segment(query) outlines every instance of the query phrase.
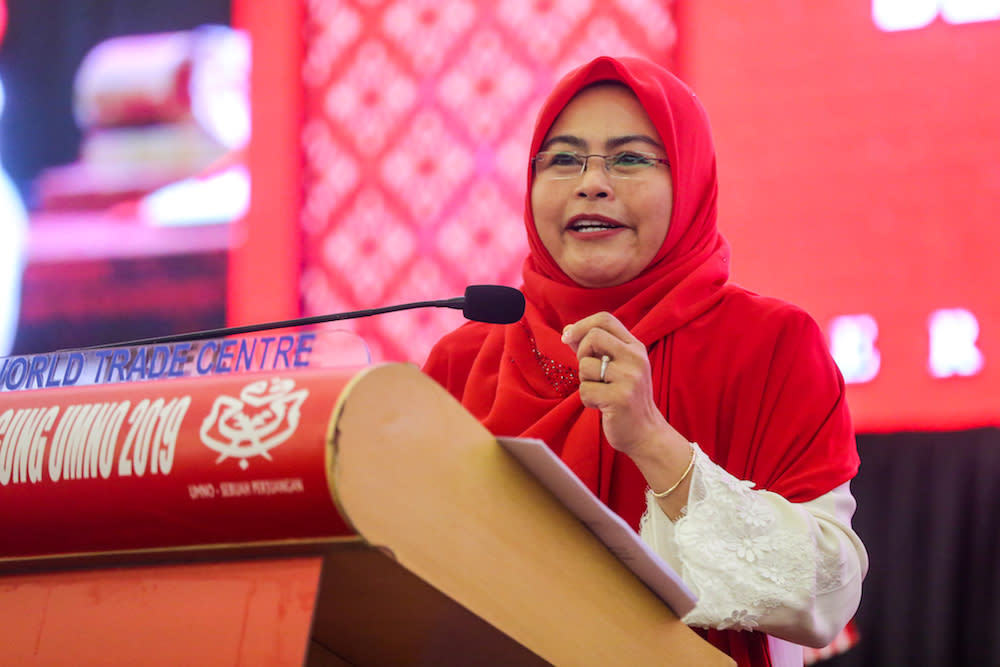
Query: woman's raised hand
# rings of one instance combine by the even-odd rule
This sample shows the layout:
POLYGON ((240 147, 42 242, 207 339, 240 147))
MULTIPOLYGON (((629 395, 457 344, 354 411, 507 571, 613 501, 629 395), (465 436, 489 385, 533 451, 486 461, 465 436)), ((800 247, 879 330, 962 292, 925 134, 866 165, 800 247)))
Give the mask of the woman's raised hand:
POLYGON ((652 489, 663 491, 657 502, 668 516, 676 520, 687 502, 693 453, 689 441, 673 428, 659 410, 654 400, 649 359, 645 347, 622 323, 609 313, 600 312, 569 325, 563 330, 563 341, 573 349, 579 361, 580 397, 584 405, 601 410, 603 431, 610 445, 629 456, 637 465, 652 489))
POLYGON ((579 360, 580 394, 583 405, 601 410, 604 433, 610 444, 617 449, 632 456, 662 440, 665 428, 670 428, 654 402, 649 359, 644 345, 617 319, 608 312, 600 312, 568 325, 563 332, 563 341, 572 348, 579 360))

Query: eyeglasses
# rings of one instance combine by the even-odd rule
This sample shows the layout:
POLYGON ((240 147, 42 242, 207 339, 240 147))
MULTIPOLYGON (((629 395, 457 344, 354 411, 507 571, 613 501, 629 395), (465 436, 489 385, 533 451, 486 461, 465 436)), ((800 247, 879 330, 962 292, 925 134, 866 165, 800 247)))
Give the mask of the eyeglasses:
POLYGON ((625 179, 641 177, 659 164, 669 165, 669 161, 649 153, 634 151, 625 151, 613 155, 591 154, 583 154, 567 151, 544 151, 536 154, 532 161, 537 174, 546 178, 561 180, 580 177, 586 171, 590 157, 599 157, 603 159, 605 171, 612 177, 625 179))

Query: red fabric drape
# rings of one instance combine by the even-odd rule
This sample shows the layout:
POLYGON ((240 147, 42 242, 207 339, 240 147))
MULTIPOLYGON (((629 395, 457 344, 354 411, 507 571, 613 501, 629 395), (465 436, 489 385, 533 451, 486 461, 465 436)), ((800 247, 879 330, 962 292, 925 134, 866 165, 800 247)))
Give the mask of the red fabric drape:
MULTIPOLYGON (((665 241, 650 265, 634 280, 608 289, 579 288, 561 271, 538 238, 528 200, 524 212, 530 252, 523 269, 527 308, 522 322, 504 327, 471 322, 443 338, 431 353, 424 370, 440 382, 494 433, 543 439, 606 504, 636 528, 645 506, 645 481, 631 460, 611 448, 602 436, 599 411, 584 408, 579 400, 576 356, 561 340, 562 326, 603 309, 612 313, 648 347, 656 401, 673 426, 732 474, 797 502, 814 499, 853 477, 859 465, 841 377, 827 351, 823 334, 808 315, 790 304, 760 296, 728 283, 729 246, 717 229, 715 154, 707 115, 690 89, 662 67, 638 59, 601 57, 573 71, 559 83, 541 109, 530 150, 534 155, 563 106, 584 86, 600 80, 616 80, 632 88, 658 130, 671 166, 675 203, 665 241)), ((707 631, 709 640, 745 665, 769 665, 765 637, 759 633, 707 631)))

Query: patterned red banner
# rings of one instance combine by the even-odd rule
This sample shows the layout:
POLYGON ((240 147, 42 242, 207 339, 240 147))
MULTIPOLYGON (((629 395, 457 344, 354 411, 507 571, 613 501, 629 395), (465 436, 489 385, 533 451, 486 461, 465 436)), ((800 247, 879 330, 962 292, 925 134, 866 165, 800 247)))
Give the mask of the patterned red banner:
MULTIPOLYGON (((498 283, 518 287, 527 246, 522 219, 528 144, 537 109, 555 81, 570 69, 600 55, 641 56, 669 66, 673 61, 677 33, 671 0, 653 0, 399 0, 379 3, 363 0, 304 0, 303 119, 301 142, 304 155, 303 202, 301 217, 303 260, 300 287, 305 316, 462 295, 467 284, 498 283)), ((432 344, 463 321, 456 312, 426 309, 343 323, 369 343, 374 360, 423 361, 432 344)))
POLYGON ((36 557, 319 539, 352 534, 333 501, 330 475, 332 459, 327 440, 337 400, 355 371, 306 370, 293 372, 250 374, 6 393, 0 407, 0 562, 36 557))

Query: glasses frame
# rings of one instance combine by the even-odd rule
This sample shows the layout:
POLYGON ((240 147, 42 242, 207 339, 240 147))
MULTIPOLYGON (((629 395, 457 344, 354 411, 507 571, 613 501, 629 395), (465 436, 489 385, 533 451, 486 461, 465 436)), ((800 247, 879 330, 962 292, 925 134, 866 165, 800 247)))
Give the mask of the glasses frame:
MULTIPOLYGON (((636 171, 634 175, 618 173, 613 171, 609 161, 612 158, 617 158, 624 155, 637 155, 652 162, 669 166, 669 160, 658 157, 654 154, 642 151, 628 150, 622 151, 612 154, 584 154, 573 151, 559 150, 561 151, 539 151, 531 160, 533 170, 536 176, 541 174, 546 178, 553 180, 570 180, 582 177, 589 165, 590 157, 601 157, 605 173, 610 177, 620 179, 634 179, 649 171, 645 167, 636 171), (555 175, 550 172, 539 170, 538 165, 539 159, 544 156, 558 154, 571 155, 582 161, 579 172, 565 175, 555 175)), ((651 163, 650 168, 656 165, 651 163)))

